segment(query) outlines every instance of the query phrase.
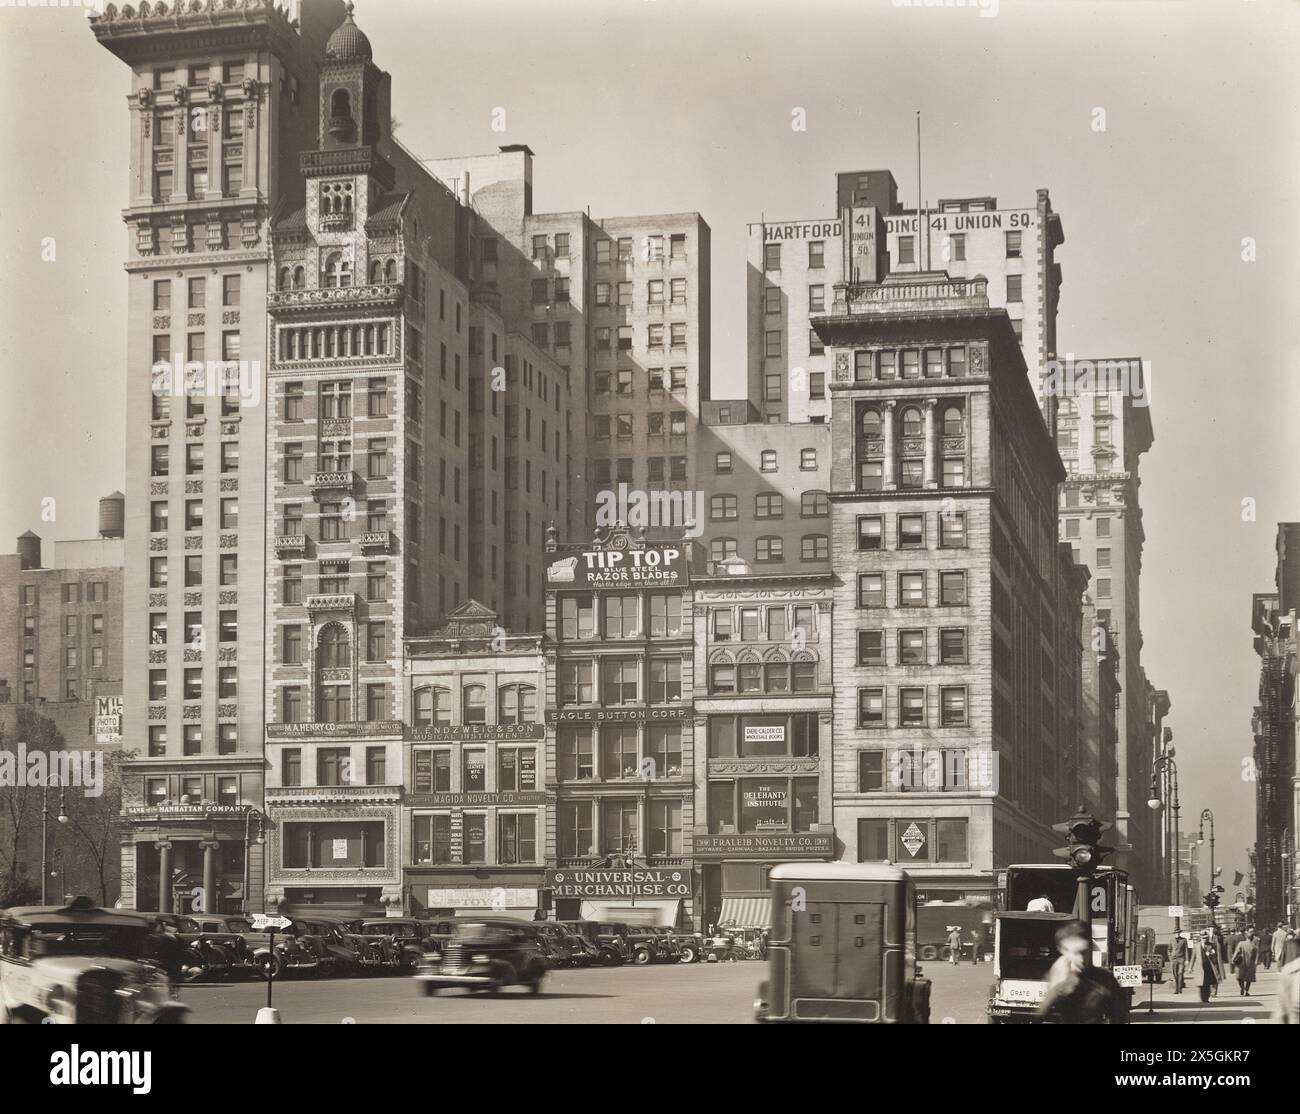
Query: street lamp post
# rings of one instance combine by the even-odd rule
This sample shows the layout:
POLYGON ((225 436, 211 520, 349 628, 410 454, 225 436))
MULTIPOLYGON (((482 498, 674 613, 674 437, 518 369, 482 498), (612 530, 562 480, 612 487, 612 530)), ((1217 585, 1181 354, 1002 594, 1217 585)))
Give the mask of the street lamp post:
MULTIPOLYGON (((41 899, 42 905, 48 905, 49 853, 48 827, 49 821, 48 791, 50 787, 46 784, 42 786, 42 866, 41 899)), ((66 803, 65 792, 61 787, 60 792, 59 812, 57 818, 58 823, 67 825, 66 803)))
MULTIPOLYGON (((1172 904, 1181 905, 1181 893, 1179 865, 1181 840, 1180 831, 1180 805, 1175 750, 1172 745, 1153 761, 1148 807, 1157 812, 1164 807, 1163 794, 1168 796, 1172 820, 1173 840, 1170 849, 1170 883, 1169 888, 1172 904), (1162 795, 1162 782, 1166 787, 1162 795)), ((1180 924, 1176 923, 1175 930, 1180 930, 1180 924)))
POLYGON ((1210 867, 1210 889, 1213 890, 1217 881, 1217 872, 1215 866, 1215 833, 1214 814, 1210 808, 1206 808, 1200 813, 1197 844, 1205 844, 1205 824, 1209 824, 1210 867))
POLYGON ((264 844, 263 814, 255 809, 250 808, 246 813, 245 837, 244 842, 244 877, 242 911, 244 915, 248 916, 249 896, 251 881, 251 824, 255 813, 258 821, 258 829, 256 841, 259 846, 264 844))

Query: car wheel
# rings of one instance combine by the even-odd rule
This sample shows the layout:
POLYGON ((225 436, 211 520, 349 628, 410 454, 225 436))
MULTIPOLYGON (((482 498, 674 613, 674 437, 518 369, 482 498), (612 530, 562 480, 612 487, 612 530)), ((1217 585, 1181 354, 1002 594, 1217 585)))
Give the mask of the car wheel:
POLYGON ((920 959, 928 961, 933 961, 939 958, 939 950, 934 944, 927 944, 920 947, 920 959))
POLYGON ((679 960, 680 963, 687 964, 693 963, 697 960, 697 955, 694 948, 688 946, 683 948, 679 960))
POLYGON ((652 960, 652 956, 648 949, 642 948, 638 948, 634 953, 634 963, 637 965, 648 965, 652 960))
POLYGON ((258 965, 261 976, 265 978, 269 966, 272 977, 276 979, 283 977, 285 964, 283 959, 278 954, 262 955, 259 960, 258 965))

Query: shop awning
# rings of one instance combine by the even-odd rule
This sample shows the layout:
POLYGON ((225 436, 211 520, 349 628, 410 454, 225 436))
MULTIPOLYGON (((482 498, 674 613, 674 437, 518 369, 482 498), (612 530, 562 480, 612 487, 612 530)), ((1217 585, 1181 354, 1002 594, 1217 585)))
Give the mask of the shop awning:
POLYGON ((720 927, 755 928, 769 928, 771 924, 771 897, 761 897, 724 897, 717 922, 720 927))

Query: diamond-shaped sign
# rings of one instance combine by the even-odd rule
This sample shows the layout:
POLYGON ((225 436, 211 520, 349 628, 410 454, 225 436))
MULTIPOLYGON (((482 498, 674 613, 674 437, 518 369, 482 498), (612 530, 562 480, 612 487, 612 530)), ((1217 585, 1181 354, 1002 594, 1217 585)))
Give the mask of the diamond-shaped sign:
POLYGON ((913 821, 900 839, 911 856, 915 857, 925 842, 925 837, 923 833, 913 821))

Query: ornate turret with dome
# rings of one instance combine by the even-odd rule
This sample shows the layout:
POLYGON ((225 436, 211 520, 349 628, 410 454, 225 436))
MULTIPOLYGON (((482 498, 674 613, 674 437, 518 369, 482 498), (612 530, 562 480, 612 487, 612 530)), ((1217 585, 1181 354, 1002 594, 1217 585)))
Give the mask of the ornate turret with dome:
POLYGON ((332 60, 356 60, 371 61, 373 57, 371 45, 367 37, 356 25, 353 18, 354 5, 350 1, 346 7, 346 20, 331 34, 326 47, 326 57, 332 60))

